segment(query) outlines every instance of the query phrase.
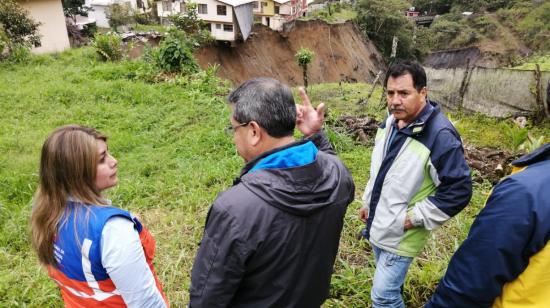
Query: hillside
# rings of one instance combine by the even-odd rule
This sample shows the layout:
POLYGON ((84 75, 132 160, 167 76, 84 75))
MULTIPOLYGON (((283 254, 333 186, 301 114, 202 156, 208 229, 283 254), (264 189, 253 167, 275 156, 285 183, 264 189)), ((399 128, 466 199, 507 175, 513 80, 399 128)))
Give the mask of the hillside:
MULTIPOLYGON (((54 55, 36 56, 21 64, 0 63, 0 158, 0 303, 0 307, 62 307, 59 290, 38 263, 29 241, 29 220, 32 196, 38 181, 37 171, 41 144, 54 127, 71 123, 78 123, 94 127, 109 136, 109 150, 118 160, 120 184, 106 193, 113 204, 137 214, 156 238, 157 246, 155 267, 173 308, 187 305, 191 268, 203 230, 204 221, 210 205, 218 193, 229 187, 244 163, 236 153, 232 140, 223 130, 230 118, 224 97, 229 93, 223 81, 202 71, 189 79, 173 79, 168 82, 148 83, 133 77, 140 60, 107 63, 98 61, 92 48, 81 48, 54 55)), ((384 111, 378 103, 382 94, 379 87, 367 105, 358 105, 367 95, 372 87, 366 83, 312 85, 309 92, 314 103, 326 102, 329 108, 326 130, 334 147, 352 174, 356 183, 356 199, 359 200, 368 178, 373 135, 367 135, 366 140, 356 140, 357 129, 352 129, 340 119, 342 115, 367 116, 376 122, 383 119, 384 111)), ((491 184, 482 171, 473 171, 477 180, 471 205, 431 236, 424 252, 411 267, 404 289, 407 307, 420 307, 430 295, 446 268, 449 258, 467 234, 471 223, 490 191, 491 184)), ((356 216, 360 201, 350 204, 347 212, 329 297, 324 307, 369 307, 370 301, 369 292, 374 271, 369 245, 355 237, 363 225, 356 216)), ((491 119, 479 115, 471 116, 458 114, 451 117, 465 142, 472 146, 496 148, 505 152, 514 152, 527 137, 527 128, 521 130, 511 122, 491 119)), ((550 127, 529 127, 529 132, 535 137, 550 135, 550 127)), ((486 169, 488 164, 477 163, 486 169)))
POLYGON ((472 18, 483 18, 484 22, 490 25, 488 29, 482 28, 480 31, 488 35, 481 35, 471 31, 469 35, 476 37, 471 43, 458 40, 451 43, 455 48, 446 49, 434 51, 428 54, 423 62, 425 65, 436 68, 455 68, 460 67, 464 68, 468 65, 489 68, 494 68, 512 66, 518 64, 521 59, 530 56, 534 51, 528 47, 521 37, 513 30, 499 20, 495 14, 486 13, 472 18))
POLYGON ((294 86, 303 84, 302 71, 295 61, 295 54, 302 46, 315 52, 315 56, 308 70, 309 84, 344 81, 363 82, 372 81, 379 70, 384 69, 384 63, 381 55, 371 41, 366 41, 356 26, 350 22, 338 24, 331 24, 318 20, 311 21, 297 21, 291 31, 279 33, 261 25, 256 24, 253 29, 253 36, 245 42, 238 43, 233 47, 222 45, 216 45, 203 48, 194 54, 203 68, 213 64, 219 64, 218 76, 231 80, 235 85, 255 76, 267 76, 276 78, 294 86))

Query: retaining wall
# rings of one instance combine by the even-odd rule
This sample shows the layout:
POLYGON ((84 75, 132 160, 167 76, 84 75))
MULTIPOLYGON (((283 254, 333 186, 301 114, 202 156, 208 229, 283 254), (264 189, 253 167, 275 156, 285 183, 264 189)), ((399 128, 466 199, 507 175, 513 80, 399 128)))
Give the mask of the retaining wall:
POLYGON ((496 69, 476 68, 466 69, 462 68, 450 69, 436 69, 425 67, 428 78, 428 94, 430 98, 439 102, 446 108, 454 111, 459 110, 474 112, 478 112, 495 117, 507 117, 519 115, 531 115, 538 111, 537 94, 539 92, 543 102, 547 102, 547 95, 550 78, 550 72, 542 72, 540 79, 541 86, 537 92, 537 80, 535 71, 529 71, 505 69, 496 69))

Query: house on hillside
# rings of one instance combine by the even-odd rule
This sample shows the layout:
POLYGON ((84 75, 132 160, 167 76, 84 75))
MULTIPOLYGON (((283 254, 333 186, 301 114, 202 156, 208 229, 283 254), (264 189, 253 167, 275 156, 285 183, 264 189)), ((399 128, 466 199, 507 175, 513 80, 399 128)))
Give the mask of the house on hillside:
POLYGON ((411 18, 418 17, 420 13, 421 12, 415 11, 415 7, 411 7, 406 11, 405 12, 405 16, 411 18))
POLYGON ((198 16, 205 21, 213 37, 219 41, 224 41, 233 42, 239 39, 246 40, 250 34, 253 22, 253 4, 254 0, 195 0, 198 16))
POLYGON ((156 2, 157 8, 157 14, 161 21, 161 23, 164 23, 167 17, 171 15, 183 13, 186 11, 186 2, 183 0, 164 0, 156 2))
POLYGON ((41 36, 41 45, 34 48, 31 51, 36 54, 55 52, 59 52, 69 48, 70 46, 61 0, 17 0, 18 4, 23 8, 28 11, 31 18, 37 22, 42 23, 39 27, 39 32, 41 36))
POLYGON ((299 17, 305 16, 307 9, 307 0, 260 0, 254 2, 254 14, 255 22, 257 22, 267 26, 274 30, 282 30, 283 24, 294 20, 299 17))
POLYGON ((109 26, 109 22, 106 16, 105 12, 108 6, 114 4, 126 5, 132 8, 135 12, 140 13, 146 12, 149 8, 148 7, 147 0, 85 0, 85 5, 92 8, 93 10, 87 13, 90 20, 95 20, 97 27, 108 28, 109 26))

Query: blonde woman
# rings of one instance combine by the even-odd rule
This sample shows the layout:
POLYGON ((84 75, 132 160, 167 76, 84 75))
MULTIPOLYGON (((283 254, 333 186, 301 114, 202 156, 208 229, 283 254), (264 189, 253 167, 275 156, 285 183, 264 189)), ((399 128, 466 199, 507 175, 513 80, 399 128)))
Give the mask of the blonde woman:
POLYGON ((41 156, 39 178, 40 183, 35 195, 31 220, 32 244, 38 255, 40 263, 47 267, 49 276, 56 281, 59 286, 66 307, 89 307, 93 306, 116 307, 167 307, 168 303, 154 270, 152 261, 155 248, 155 241, 145 227, 130 213, 110 205, 110 201, 103 197, 102 191, 117 185, 117 161, 108 151, 107 138, 94 129, 76 125, 59 127, 48 137, 43 146, 41 156))

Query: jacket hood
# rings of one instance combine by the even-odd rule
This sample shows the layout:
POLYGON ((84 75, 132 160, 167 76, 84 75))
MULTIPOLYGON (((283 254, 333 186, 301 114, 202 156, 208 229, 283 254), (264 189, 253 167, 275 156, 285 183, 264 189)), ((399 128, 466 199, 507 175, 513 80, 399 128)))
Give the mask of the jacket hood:
POLYGON ((518 159, 512 162, 512 165, 515 166, 520 167, 529 165, 545 160, 550 159, 550 143, 547 143, 530 153, 525 155, 518 159))
POLYGON ((303 140, 265 153, 247 164, 243 169, 241 177, 237 179, 235 183, 241 183, 248 189, 268 204, 281 210, 299 216, 309 216, 330 205, 340 202, 348 202, 349 196, 344 194, 349 189, 340 189, 345 185, 342 174, 343 165, 340 165, 327 154, 321 151, 317 152, 315 158, 306 164, 290 167, 259 169, 252 172, 248 172, 263 159, 271 155, 303 145, 309 141, 303 140))

